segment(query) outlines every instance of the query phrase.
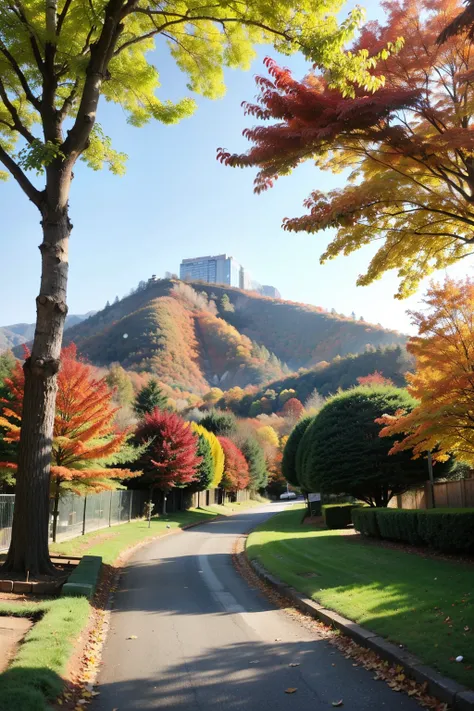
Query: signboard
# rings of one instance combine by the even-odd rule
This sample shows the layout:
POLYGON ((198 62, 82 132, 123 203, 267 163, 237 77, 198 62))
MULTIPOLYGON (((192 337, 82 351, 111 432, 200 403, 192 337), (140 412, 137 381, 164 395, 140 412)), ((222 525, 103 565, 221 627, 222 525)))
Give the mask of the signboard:
POLYGON ((309 492, 308 497, 309 502, 320 502, 321 500, 321 494, 319 493, 310 493, 309 492))

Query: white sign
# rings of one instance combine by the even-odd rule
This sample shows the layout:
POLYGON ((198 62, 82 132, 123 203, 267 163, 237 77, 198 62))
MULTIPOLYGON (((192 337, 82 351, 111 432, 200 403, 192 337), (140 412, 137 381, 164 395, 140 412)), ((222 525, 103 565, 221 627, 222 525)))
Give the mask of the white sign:
POLYGON ((308 496, 309 502, 317 502, 321 501, 321 494, 319 493, 309 493, 308 496))

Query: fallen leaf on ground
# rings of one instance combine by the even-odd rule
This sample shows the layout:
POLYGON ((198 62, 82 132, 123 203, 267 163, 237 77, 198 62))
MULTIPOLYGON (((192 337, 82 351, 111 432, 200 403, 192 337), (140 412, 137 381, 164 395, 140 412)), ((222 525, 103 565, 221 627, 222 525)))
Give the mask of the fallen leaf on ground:
POLYGON ((292 694, 296 692, 297 690, 297 688, 290 688, 292 687, 288 688, 285 691, 286 694, 292 694))
POLYGON ((290 662, 289 667, 297 667, 301 664, 299 663, 291 663, 290 662))
POLYGON ((254 661, 250 661, 249 664, 258 664, 259 662, 259 660, 252 660, 254 661))
POLYGON ((133 640, 139 638, 135 635, 131 635, 126 638, 129 640, 133 640))
POLYGON ((343 700, 341 699, 342 700, 334 701, 332 702, 332 706, 335 707, 341 707, 343 704, 343 700))

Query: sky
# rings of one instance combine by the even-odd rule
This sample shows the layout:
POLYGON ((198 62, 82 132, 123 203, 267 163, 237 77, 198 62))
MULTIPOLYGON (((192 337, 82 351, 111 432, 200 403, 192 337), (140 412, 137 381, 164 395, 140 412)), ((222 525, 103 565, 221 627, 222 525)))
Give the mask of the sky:
MULTIPOLYGON (((249 146, 241 133, 253 120, 244 116, 240 102, 256 98, 255 74, 264 73, 263 60, 265 56, 279 57, 271 47, 258 49, 258 56, 249 72, 226 71, 227 96, 214 102, 196 96, 199 106, 195 115, 172 127, 154 123, 140 129, 129 126, 120 107, 101 102, 97 119, 117 149, 129 154, 126 176, 116 177, 106 171, 94 172, 81 163, 76 167, 70 200, 70 214, 74 227, 70 242, 69 313, 78 314, 103 308, 107 300, 126 295, 133 286, 155 274, 160 278, 167 271, 178 273, 181 259, 201 255, 226 253, 236 258, 258 282, 276 286, 284 298, 363 317, 367 321, 405 332, 412 332, 406 310, 417 307, 423 288, 416 297, 401 302, 393 299, 397 285, 396 275, 391 273, 369 287, 356 287, 357 276, 364 271, 375 250, 369 246, 348 257, 340 257, 322 266, 318 260, 331 238, 330 231, 313 235, 285 233, 281 228, 282 218, 304 214, 303 201, 313 189, 329 189, 342 185, 345 178, 317 171, 309 162, 301 166, 291 176, 279 179, 272 190, 258 196, 253 194, 254 169, 239 170, 223 166, 215 159, 219 146, 238 152, 249 146)), ((0 233, 2 264, 0 284, 0 325, 35 321, 35 299, 39 290, 41 232, 39 214, 12 179, 0 187, 1 220, 0 233)), ((158 97, 176 99, 190 95, 184 79, 163 45, 154 52, 162 83, 158 97)), ((292 68, 296 77, 302 78, 310 67, 301 56, 281 57, 281 63, 292 68)), ((457 264, 449 273, 458 277, 472 273, 473 259, 457 264)), ((379 6, 372 0, 366 6, 370 19, 380 13, 379 6)))

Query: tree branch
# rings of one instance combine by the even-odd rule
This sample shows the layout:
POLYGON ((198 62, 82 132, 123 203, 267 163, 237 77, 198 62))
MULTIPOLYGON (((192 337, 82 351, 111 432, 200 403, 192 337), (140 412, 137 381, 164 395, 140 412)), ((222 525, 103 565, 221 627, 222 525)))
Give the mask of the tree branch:
POLYGON ((279 36, 289 41, 294 41, 295 38, 291 37, 287 31, 278 31, 263 23, 255 20, 247 20, 243 18, 221 18, 204 15, 191 15, 187 14, 181 15, 177 13, 169 13, 162 11, 139 8, 138 7, 128 14, 138 13, 147 15, 154 23, 153 17, 157 16, 170 17, 168 16, 176 17, 177 19, 165 21, 162 25, 155 25, 156 29, 149 32, 144 35, 129 40, 115 50, 114 55, 115 56, 128 47, 151 38, 169 27, 177 24, 190 23, 201 21, 207 21, 219 24, 225 29, 226 24, 236 22, 245 25, 257 27, 271 34, 279 36))
POLYGON ((34 95, 20 67, 15 59, 11 54, 7 48, 0 44, 0 51, 6 58, 9 62, 16 74, 25 93, 27 99, 34 107, 38 112, 40 109, 40 102, 34 95))
POLYGON ((16 180, 27 196, 39 209, 41 209, 42 193, 34 187, 34 186, 20 167, 0 145, 0 160, 7 169, 16 180))
POLYGON ((13 103, 11 102, 5 87, 1 78, 0 79, 0 98, 2 99, 3 103, 10 114, 13 122, 13 128, 24 137, 27 142, 31 144, 35 141, 35 138, 21 120, 17 110, 13 103))

